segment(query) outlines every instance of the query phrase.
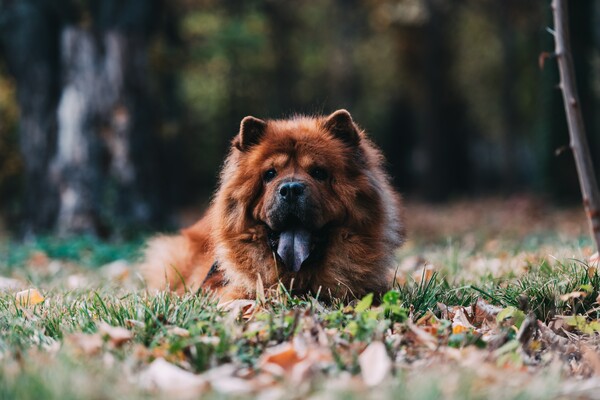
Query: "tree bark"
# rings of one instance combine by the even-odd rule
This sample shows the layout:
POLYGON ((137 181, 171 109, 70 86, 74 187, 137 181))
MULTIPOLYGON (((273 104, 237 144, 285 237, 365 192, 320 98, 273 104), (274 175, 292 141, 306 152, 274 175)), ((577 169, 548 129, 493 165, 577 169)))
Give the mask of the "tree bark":
POLYGON ((64 235, 86 233, 103 235, 109 233, 130 231, 161 222, 166 211, 164 181, 159 171, 162 152, 158 138, 160 117, 156 105, 158 96, 152 96, 148 55, 151 40, 163 27, 163 3, 158 0, 106 0, 82 4, 67 1, 15 0, 0 4, 1 45, 11 72, 17 82, 18 100, 21 111, 20 137, 26 177, 24 217, 26 232, 34 235, 53 231, 64 235))
POLYGON ((558 62, 561 80, 560 85, 562 90, 570 137, 570 146, 574 154, 584 205, 588 218, 592 235, 596 245, 596 249, 600 251, 600 194, 587 141, 579 96, 577 90, 573 63, 570 45, 567 4, 567 0, 553 0, 552 6, 555 30, 555 52, 558 62))

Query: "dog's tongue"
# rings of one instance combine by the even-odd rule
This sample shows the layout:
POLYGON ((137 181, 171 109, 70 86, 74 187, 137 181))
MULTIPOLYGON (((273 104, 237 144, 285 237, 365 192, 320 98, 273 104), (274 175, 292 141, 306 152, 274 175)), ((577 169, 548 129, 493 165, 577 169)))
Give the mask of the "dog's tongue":
POLYGON ((281 232, 278 245, 277 252, 280 257, 287 268, 295 272, 299 271, 303 262, 308 258, 310 252, 311 236, 310 231, 299 228, 293 230, 281 232))

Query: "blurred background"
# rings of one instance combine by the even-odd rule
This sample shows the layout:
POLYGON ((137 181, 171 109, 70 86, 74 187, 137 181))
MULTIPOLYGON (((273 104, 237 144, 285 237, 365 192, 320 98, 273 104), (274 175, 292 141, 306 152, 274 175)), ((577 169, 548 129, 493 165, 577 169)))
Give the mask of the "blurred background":
MULTIPOLYGON (((525 192, 561 204, 580 200, 578 184, 568 138, 556 63, 540 54, 553 51, 553 38, 547 28, 552 26, 550 0, 162 0, 0 0, 0 226, 18 236, 89 233, 103 237, 126 237, 142 230, 175 228, 187 210, 202 211, 211 196, 224 155, 244 115, 278 119, 295 113, 324 114, 346 107, 384 150, 397 187, 410 199, 434 202, 493 195, 501 198, 525 192)), ((600 162, 600 0, 569 1, 573 49, 580 95, 593 158, 600 162)))

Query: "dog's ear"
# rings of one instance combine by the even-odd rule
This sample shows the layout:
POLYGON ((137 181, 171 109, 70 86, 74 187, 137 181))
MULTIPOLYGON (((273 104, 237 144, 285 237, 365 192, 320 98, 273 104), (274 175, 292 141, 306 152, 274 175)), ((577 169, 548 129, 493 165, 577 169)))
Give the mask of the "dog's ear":
POLYGON ((251 147, 259 143, 263 135, 264 135, 267 123, 260 119, 250 116, 248 116, 242 119, 239 133, 234 140, 233 145, 239 150, 243 152, 247 151, 251 147))
POLYGON ((337 138, 350 145, 357 146, 360 141, 360 137, 358 129, 349 112, 344 109, 340 109, 329 115, 324 122, 324 127, 337 138))

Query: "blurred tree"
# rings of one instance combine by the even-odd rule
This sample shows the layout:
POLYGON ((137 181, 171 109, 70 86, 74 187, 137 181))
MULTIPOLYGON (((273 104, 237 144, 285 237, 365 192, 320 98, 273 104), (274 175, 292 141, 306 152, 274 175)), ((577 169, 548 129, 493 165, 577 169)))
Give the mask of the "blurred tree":
POLYGON ((160 173, 157 128, 160 121, 153 98, 148 52, 152 38, 163 29, 163 4, 157 0, 108 0, 100 2, 51 1, 21 0, 1 3, 3 49, 9 68, 17 83, 21 120, 20 126, 21 148, 25 161, 26 232, 36 233, 55 228, 61 234, 80 233, 102 234, 105 229, 133 227, 157 222, 168 207, 161 197, 160 173))
POLYGON ((56 111, 60 90, 59 30, 62 16, 56 3, 49 1, 24 0, 22 1, 5 1, 0 4, 0 26, 2 34, 2 52, 7 60, 9 71, 14 76, 17 83, 17 97, 20 109, 20 145, 23 154, 25 169, 25 203, 24 212, 28 217, 27 230, 49 230, 54 224, 58 207, 57 189, 53 181, 50 167, 56 147, 56 111))
POLYGON ((406 82, 408 95, 414 108, 417 143, 416 158, 417 168, 420 168, 418 179, 418 187, 427 198, 433 200, 442 200, 453 194, 464 192, 470 185, 469 128, 465 112, 465 104, 452 79, 453 63, 451 43, 448 39, 456 6, 448 1, 422 0, 394 2, 389 17, 396 27, 399 52, 400 69, 410 78, 406 82))

